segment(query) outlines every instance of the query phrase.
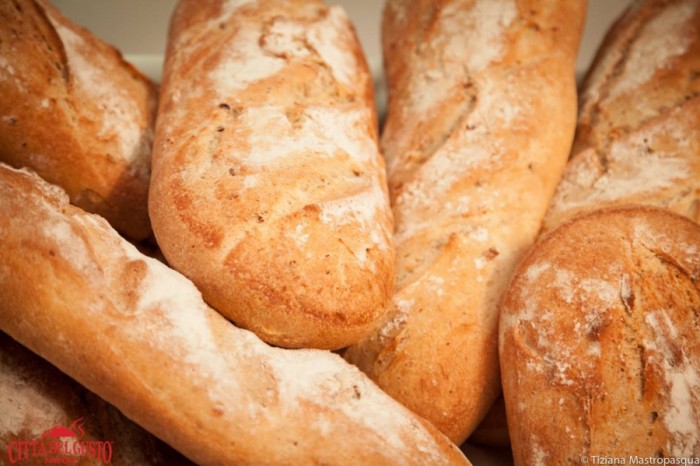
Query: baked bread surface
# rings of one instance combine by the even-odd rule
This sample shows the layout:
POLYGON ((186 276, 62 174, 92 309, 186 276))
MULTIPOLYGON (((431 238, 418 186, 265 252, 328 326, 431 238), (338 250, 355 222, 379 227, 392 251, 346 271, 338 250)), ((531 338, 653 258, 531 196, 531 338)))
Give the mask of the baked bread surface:
POLYGON ((533 242, 568 155, 575 126, 576 104, 574 61, 582 29, 586 1, 463 0, 441 1, 388 1, 384 14, 383 42, 389 91, 389 111, 381 143, 387 160, 389 185, 396 224, 397 262, 397 287, 387 314, 367 339, 350 347, 345 356, 373 378, 388 393, 431 422, 455 442, 461 444, 480 422, 500 392, 497 349, 497 304, 508 283, 513 268, 533 242))
POLYGON ((250 332, 237 328, 205 304, 192 282, 160 262, 143 255, 111 229, 106 221, 68 204, 66 193, 30 173, 0 165, 0 296, 0 329, 118 408, 121 412, 196 462, 203 465, 392 464, 469 464, 460 451, 433 427, 390 398, 358 370, 333 353, 317 350, 286 350, 268 346, 250 332))
POLYGON ((696 458, 700 453, 700 333, 698 310, 700 306, 700 226, 676 214, 652 207, 613 207, 578 216, 542 238, 521 263, 501 304, 500 337, 500 362, 510 435, 516 465, 557 465, 594 463, 594 456, 612 458, 696 458))
POLYGON ((664 207, 698 222, 700 215, 700 0, 646 0, 634 2, 609 31, 582 87, 581 104, 576 136, 570 159, 546 217, 544 229, 548 230, 584 211, 610 205, 631 203, 664 207))
POLYGON ((104 43, 88 31, 74 24, 44 0, 9 0, 0 2, 0 147, 0 160, 15 167, 29 167, 47 180, 64 188, 73 203, 88 211, 100 214, 122 233, 135 240, 142 240, 151 234, 147 204, 150 169, 150 159, 156 111, 157 93, 155 85, 124 60, 116 49, 104 43))
POLYGON ((341 348, 361 338, 381 313, 394 284, 393 222, 387 196, 383 161, 379 155, 370 74, 347 16, 339 7, 325 7, 322 2, 267 0, 236 2, 182 0, 172 19, 153 162, 150 210, 157 239, 169 263, 194 281, 212 306, 239 325, 248 328, 270 343, 287 347, 341 348))

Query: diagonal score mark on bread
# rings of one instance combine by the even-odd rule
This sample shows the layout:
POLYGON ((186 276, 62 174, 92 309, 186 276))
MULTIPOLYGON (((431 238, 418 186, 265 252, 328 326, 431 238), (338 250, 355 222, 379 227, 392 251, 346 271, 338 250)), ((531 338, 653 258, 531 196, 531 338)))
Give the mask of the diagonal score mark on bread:
POLYGON ((252 330, 266 341, 280 346, 337 349, 359 340, 380 315, 394 285, 392 222, 382 158, 379 153, 370 75, 348 17, 339 7, 326 7, 318 0, 231 2, 210 1, 202 9, 199 2, 182 0, 173 16, 154 152, 154 167, 149 204, 156 237, 169 263, 194 281, 210 304, 239 326, 252 330))
POLYGON ((516 465, 536 463, 538 458, 548 464, 563 464, 574 459, 599 455, 678 458, 696 456, 700 450, 700 351, 698 336, 698 311, 700 304, 700 227, 687 219, 657 207, 623 206, 596 210, 577 217, 542 237, 519 266, 501 305, 500 340, 501 365, 510 433, 516 465), (557 411, 557 421, 552 423, 551 410, 557 411))
POLYGON ((204 303, 193 284, 172 269, 143 255, 114 232, 103 219, 69 205, 65 193, 31 173, 0 166, 0 297, 4 300, 0 315, 0 328, 47 360, 200 464, 297 464, 320 462, 331 464, 367 463, 372 464, 469 464, 457 449, 436 430, 387 396, 362 374, 333 353, 314 350, 286 350, 269 347, 250 332, 236 328, 204 303))
POLYGON ((538 244, 530 254, 543 260, 521 267, 505 297, 501 317, 501 368, 516 465, 540 460, 550 463, 599 455, 697 456, 698 415, 697 338, 688 334, 698 327, 687 320, 696 318, 698 302, 697 228, 668 213, 643 207, 600 209, 606 207, 633 204, 661 207, 697 221, 700 196, 700 107, 698 74, 700 43, 700 4, 697 0, 636 1, 609 31, 581 90, 581 110, 572 155, 549 209, 538 244), (556 448, 548 442, 549 429, 536 413, 540 396, 560 401, 557 409, 567 430, 556 448), (559 314, 596 323, 584 340, 566 331, 559 314), (527 400, 517 392, 527 392, 527 384, 542 376, 529 369, 548 366, 544 392, 527 400), (610 299, 597 307, 581 297, 594 278, 610 299), (549 347, 537 344, 547 340, 542 334, 567 343, 558 358, 549 347), (568 254, 561 247, 583 252, 579 257, 555 264, 547 259, 568 254), (521 300, 518 313, 512 313, 514 300, 521 300), (515 372, 522 382, 512 383, 515 372))
POLYGON ((29 167, 66 190, 74 204, 105 217, 121 232, 136 240, 142 240, 151 234, 147 210, 147 200, 150 170, 150 158, 157 97, 156 86, 124 60, 117 50, 101 41, 87 30, 74 24, 44 0, 10 0, 0 3, 0 108, 0 160, 16 167, 29 167))
POLYGON ((696 221, 700 219, 700 109, 700 3, 696 0, 648 0, 635 3, 617 22, 609 32, 584 83, 581 94, 581 110, 571 157, 545 219, 543 231, 547 231, 586 210, 607 205, 631 203, 664 207, 696 221))
POLYGON ((484 416, 499 391, 496 336, 498 299, 506 286, 511 270, 533 241, 567 157, 575 124, 575 89, 573 67, 585 2, 469 1, 387 1, 383 26, 384 53, 389 91, 389 112, 381 143, 387 159, 389 185, 396 225, 397 257, 397 288, 386 316, 367 339, 349 348, 345 357, 370 375, 382 388, 447 434, 455 442, 461 443, 484 416))

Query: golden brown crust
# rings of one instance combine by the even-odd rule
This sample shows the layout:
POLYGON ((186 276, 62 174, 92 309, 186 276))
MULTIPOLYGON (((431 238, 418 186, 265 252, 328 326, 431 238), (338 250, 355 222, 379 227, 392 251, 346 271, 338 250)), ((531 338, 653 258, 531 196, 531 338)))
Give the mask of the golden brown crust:
POLYGON ((61 455, 39 455, 27 460, 19 442, 44 441, 46 446, 50 448, 45 432, 57 425, 69 427, 77 420, 84 433, 77 438, 81 442, 111 442, 111 447, 98 450, 106 456, 77 456, 75 464, 81 466, 105 465, 103 459, 111 459, 110 464, 118 466, 151 465, 192 465, 191 462, 126 418, 116 409, 4 334, 0 331, 0 410, 3 414, 0 418, 0 463, 10 465, 22 458, 21 464, 44 464, 44 457, 61 455))
POLYGON ((582 464, 596 456, 627 458, 631 455, 668 458, 697 457, 700 452, 700 338, 697 312, 700 307, 700 227, 687 219, 665 210, 648 207, 615 207, 584 214, 545 235, 521 263, 501 304, 500 355, 503 386, 511 438, 516 465, 549 464, 582 464))
POLYGON ((610 30, 599 51, 582 90, 581 105, 576 137, 570 160, 546 218, 544 229, 550 229, 583 211, 608 205, 632 203, 664 207, 696 221, 700 218, 700 0, 645 0, 635 2, 610 30))
POLYGON ((341 348, 361 338, 381 312, 394 283, 392 225, 382 160, 378 152, 370 75, 349 21, 338 7, 325 8, 320 1, 259 0, 242 2, 182 1, 173 15, 155 146, 152 190, 149 202, 157 239, 168 261, 197 284, 210 304, 229 318, 273 344, 289 347, 341 348))
POLYGON ((30 167, 46 179, 65 188, 73 203, 107 218, 117 229, 134 239, 143 239, 150 234, 147 206, 151 146, 156 107, 156 87, 121 58, 118 51, 100 41, 88 31, 73 24, 47 2, 30 0, 13 0, 0 2, 0 96, 0 160, 16 167, 30 167))
POLYGON ((508 282, 512 268, 534 239, 569 152, 575 123, 574 61, 585 11, 585 1, 412 1, 389 1, 386 6, 383 29, 389 92, 389 114, 382 140, 389 172, 389 183, 396 222, 397 260, 397 290, 386 318, 370 338, 350 348, 346 357, 370 375, 383 389, 428 420, 457 443, 461 443, 479 423, 499 393, 497 345, 497 303, 508 282))
POLYGON ((250 332, 237 328, 205 304, 193 283, 161 263, 143 255, 114 232, 104 220, 67 204, 66 194, 32 174, 0 166, 0 298, 0 328, 119 409, 124 414, 195 461, 207 465, 392 464, 469 464, 457 449, 433 427, 387 396, 358 370, 330 352, 314 350, 287 350, 269 347, 250 332))

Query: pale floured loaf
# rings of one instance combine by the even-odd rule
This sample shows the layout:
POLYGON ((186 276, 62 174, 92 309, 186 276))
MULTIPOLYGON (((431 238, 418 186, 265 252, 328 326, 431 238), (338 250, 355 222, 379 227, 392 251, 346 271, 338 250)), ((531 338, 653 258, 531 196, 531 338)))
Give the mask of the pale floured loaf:
POLYGON ((624 458, 625 464, 632 464, 630 457, 659 459, 697 458, 700 454, 700 286, 700 226, 676 214, 653 207, 613 207, 578 216, 543 237, 521 263, 501 305, 500 340, 500 362, 509 429, 516 465, 540 465, 593 464, 601 458, 624 458))
POLYGON ((497 349, 497 303, 508 282, 513 267, 534 240, 569 153, 575 127, 576 109, 574 62, 585 14, 585 1, 467 0, 436 1, 418 0, 407 1, 391 0, 386 5, 383 28, 384 53, 389 90, 389 111, 382 142, 387 161, 389 184, 396 224, 397 258, 397 288, 387 316, 371 337, 349 349, 345 356, 371 376, 385 391, 430 421, 455 442, 463 441, 484 416, 500 391, 497 349))
POLYGON ((123 59, 118 51, 102 42, 88 31, 73 24, 44 0, 8 0, 0 2, 0 135, 0 160, 16 167, 30 167, 44 178, 64 188, 73 203, 88 211, 102 215, 121 232, 137 241, 150 235, 147 205, 152 141, 156 110, 156 87, 123 59))
POLYGON ((607 205, 633 203, 664 207, 700 222, 700 0, 643 0, 634 2, 608 33, 583 86, 577 132, 570 160, 546 218, 545 229, 550 229, 580 212, 607 205))
POLYGON ((157 239, 170 264, 197 283, 208 303, 237 324, 253 331, 269 343, 289 347, 341 348, 361 338, 381 313, 395 282, 391 211, 387 196, 383 162, 378 151, 370 74, 346 14, 338 7, 326 8, 320 0, 193 1, 182 0, 172 18, 153 160, 154 166, 150 210, 157 239))
POLYGON ((178 465, 192 466, 191 462, 126 418, 117 410, 0 331, 0 429, 0 464, 47 464, 46 458, 66 458, 73 464, 80 466, 95 466, 107 463, 117 466, 178 465), (52 438, 46 433, 57 426, 69 427, 77 437, 52 438), (47 452, 35 447, 24 449, 28 442, 42 442, 47 452), (69 446, 62 452, 55 452, 55 442, 66 442, 69 446), (87 448, 80 447, 90 441, 87 448))
POLYGON ((202 465, 395 464, 419 465, 469 464, 460 452, 438 431, 385 394, 362 373, 333 353, 317 350, 287 350, 270 347, 248 331, 239 329, 205 304, 195 286, 183 276, 159 262, 141 254, 99 218, 68 204, 66 194, 29 173, 0 166, 0 300, 0 328, 194 461, 202 465))

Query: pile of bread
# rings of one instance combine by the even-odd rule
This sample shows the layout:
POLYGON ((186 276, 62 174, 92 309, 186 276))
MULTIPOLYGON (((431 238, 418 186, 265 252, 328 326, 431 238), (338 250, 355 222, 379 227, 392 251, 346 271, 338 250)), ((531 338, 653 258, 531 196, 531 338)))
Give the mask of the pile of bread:
POLYGON ((470 464, 457 446, 469 438, 512 447, 515 465, 581 464, 594 457, 690 458, 700 455, 700 84, 700 0, 635 0, 608 34, 578 96, 573 68, 586 12, 586 0, 387 0, 382 27, 389 106, 380 140, 371 77, 347 14, 318 0, 180 0, 172 17, 161 90, 89 32, 71 23, 45 0, 0 1, 0 331, 0 413, 0 460, 7 463, 11 441, 37 439, 45 429, 83 417, 90 438, 115 439, 114 464, 470 464))

